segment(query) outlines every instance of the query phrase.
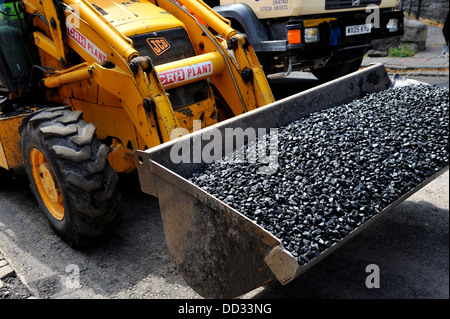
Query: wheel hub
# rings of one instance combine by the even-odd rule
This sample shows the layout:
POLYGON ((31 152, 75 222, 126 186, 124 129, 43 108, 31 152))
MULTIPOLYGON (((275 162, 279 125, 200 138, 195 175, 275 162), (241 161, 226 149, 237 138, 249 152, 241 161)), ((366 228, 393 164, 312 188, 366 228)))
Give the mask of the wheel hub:
POLYGON ((48 164, 49 163, 44 163, 40 165, 39 166, 39 173, 42 184, 45 191, 50 200, 54 203, 58 203, 58 192, 55 186, 55 181, 51 172, 51 170, 48 164))
POLYGON ((40 196, 45 206, 53 217, 58 220, 63 220, 65 214, 64 205, 62 194, 58 183, 52 168, 50 164, 42 153, 37 148, 33 148, 30 153, 30 161, 33 178, 40 196))

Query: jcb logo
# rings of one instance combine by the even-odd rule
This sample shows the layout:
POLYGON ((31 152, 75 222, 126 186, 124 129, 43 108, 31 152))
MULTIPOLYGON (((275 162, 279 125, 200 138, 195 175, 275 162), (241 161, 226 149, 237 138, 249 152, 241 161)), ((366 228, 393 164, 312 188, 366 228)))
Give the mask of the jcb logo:
POLYGON ((148 37, 147 42, 156 55, 158 56, 170 49, 170 45, 166 39, 164 38, 149 38, 148 37))

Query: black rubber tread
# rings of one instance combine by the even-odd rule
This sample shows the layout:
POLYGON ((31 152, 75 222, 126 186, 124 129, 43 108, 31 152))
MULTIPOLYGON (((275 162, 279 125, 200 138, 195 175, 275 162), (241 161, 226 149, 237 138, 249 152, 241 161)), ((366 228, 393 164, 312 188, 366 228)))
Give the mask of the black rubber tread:
POLYGON ((65 127, 54 127, 56 126, 42 127, 40 130, 43 134, 45 138, 53 136, 64 136, 76 133, 78 130, 77 126, 74 124, 72 124, 65 127))
POLYGON ((118 179, 117 173, 112 169, 107 160, 108 148, 98 140, 95 134, 95 125, 85 123, 82 117, 82 112, 59 107, 50 109, 45 109, 25 117, 19 130, 21 137, 20 145, 24 159, 24 166, 30 180, 31 187, 41 207, 49 220, 51 226, 62 238, 72 246, 84 246, 111 232, 117 224, 120 217, 120 207, 121 197, 116 187, 118 179), (29 162, 29 155, 32 148, 38 148, 45 156, 49 162, 55 174, 63 194, 65 209, 65 218, 61 221, 56 220, 50 213, 40 197, 33 179, 29 162))
POLYGON ((79 127, 79 134, 71 137, 71 141, 76 144, 81 146, 82 145, 90 144, 91 143, 95 133, 96 129, 96 128, 93 124, 89 124, 83 127, 79 127))
POLYGON ((103 187, 103 191, 96 192, 93 196, 97 201, 97 202, 102 203, 108 201, 114 195, 114 191, 119 179, 117 174, 115 174, 111 171, 110 173, 105 176, 104 177, 103 182, 104 180, 105 185, 109 185, 107 187, 103 187))
POLYGON ((103 170, 106 164, 107 160, 107 155, 109 151, 106 145, 102 144, 98 149, 96 154, 93 154, 94 156, 91 162, 90 162, 85 165, 87 170, 92 174, 99 172, 103 170))
POLYGON ((82 174, 77 173, 79 172, 66 171, 65 175, 70 184, 79 188, 87 192, 91 192, 101 187, 103 178, 99 175, 93 176, 93 178, 89 180, 87 180, 85 176, 82 174))
POLYGON ((43 109, 38 112, 36 112, 36 115, 29 119, 29 122, 34 123, 38 123, 54 118, 63 114, 63 109, 62 111, 59 107, 57 110, 56 108, 53 112, 49 112, 45 109, 43 109))
POLYGON ((77 110, 78 111, 74 111, 68 115, 65 115, 57 119, 58 122, 67 124, 68 123, 72 123, 78 121, 82 116, 82 112, 77 110))
POLYGON ((83 147, 82 149, 78 151, 73 149, 70 147, 55 145, 56 146, 52 146, 52 149, 58 157, 72 161, 78 163, 88 160, 91 156, 91 147, 87 146, 83 147))

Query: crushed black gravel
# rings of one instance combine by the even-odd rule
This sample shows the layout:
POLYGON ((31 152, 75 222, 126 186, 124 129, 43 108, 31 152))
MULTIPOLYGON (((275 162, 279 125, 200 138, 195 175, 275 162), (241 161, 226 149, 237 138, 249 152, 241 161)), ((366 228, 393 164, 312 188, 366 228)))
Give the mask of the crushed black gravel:
POLYGON ((43 102, 38 104, 34 103, 31 103, 23 101, 19 103, 14 103, 11 101, 7 101, 1 102, 0 100, 0 119, 9 118, 16 116, 23 115, 27 115, 32 113, 42 108, 60 106, 51 102, 43 102))
POLYGON ((29 107, 21 106, 13 104, 8 103, 8 105, 4 104, 0 104, 0 119, 3 118, 11 117, 19 115, 24 114, 32 113, 34 111, 29 107))
POLYGON ((448 165, 449 89, 426 85, 393 88, 319 112, 280 128, 278 132, 278 168, 273 175, 258 174, 259 163, 245 163, 234 164, 227 161, 216 162, 193 174, 189 180, 248 217, 281 240, 284 247, 303 265, 337 242, 406 193, 448 165))

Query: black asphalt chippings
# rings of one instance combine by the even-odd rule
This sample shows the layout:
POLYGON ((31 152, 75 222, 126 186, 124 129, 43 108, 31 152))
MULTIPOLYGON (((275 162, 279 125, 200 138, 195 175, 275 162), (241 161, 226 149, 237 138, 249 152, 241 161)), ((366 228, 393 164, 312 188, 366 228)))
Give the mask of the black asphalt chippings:
POLYGON ((406 193, 448 165, 449 89, 426 85, 394 88, 368 95, 360 99, 316 113, 278 129, 278 167, 272 175, 258 174, 260 164, 251 161, 234 164, 229 159, 215 162, 194 173, 189 180, 220 200, 237 210, 280 239, 284 247, 303 265, 337 242, 406 193))

